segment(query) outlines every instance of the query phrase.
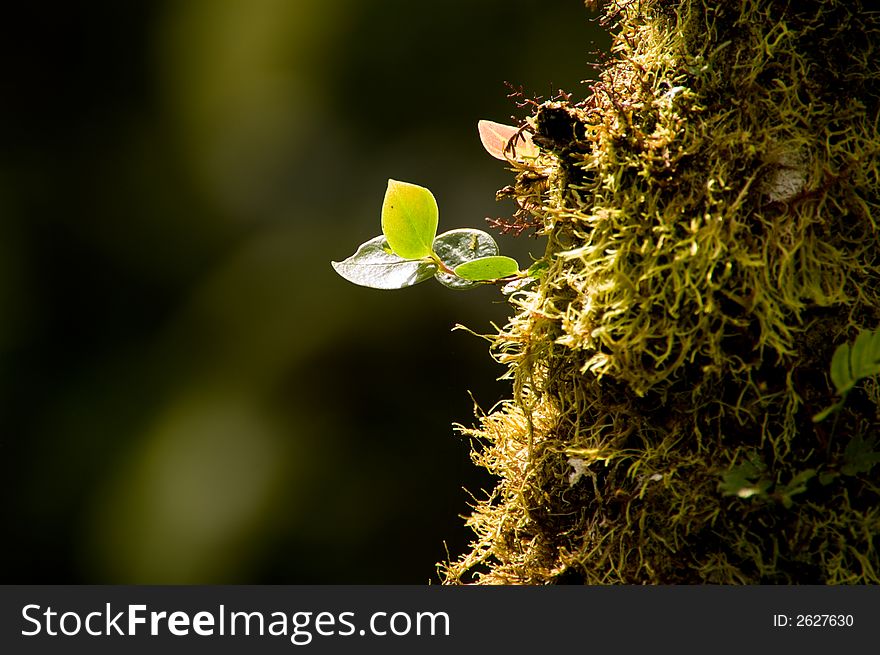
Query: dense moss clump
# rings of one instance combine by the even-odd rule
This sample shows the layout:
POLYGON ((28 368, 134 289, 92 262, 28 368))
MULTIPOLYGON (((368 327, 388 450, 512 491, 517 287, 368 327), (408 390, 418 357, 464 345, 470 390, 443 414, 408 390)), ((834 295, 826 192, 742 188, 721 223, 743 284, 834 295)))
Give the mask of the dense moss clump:
POLYGON ((837 400, 827 371, 835 347, 880 324, 880 15, 843 0, 709 2, 705 0, 618 2, 605 5, 606 20, 615 23, 613 51, 589 97, 538 103, 526 124, 542 154, 517 166, 515 186, 507 190, 548 236, 544 276, 532 287, 512 296, 518 313, 494 338, 495 355, 510 366, 514 396, 466 432, 475 438, 474 460, 500 479, 490 498, 476 502, 469 524, 477 534, 471 552, 440 567, 449 583, 880 583, 880 443, 880 384, 869 378, 850 394, 840 411, 815 424, 811 417, 837 400))

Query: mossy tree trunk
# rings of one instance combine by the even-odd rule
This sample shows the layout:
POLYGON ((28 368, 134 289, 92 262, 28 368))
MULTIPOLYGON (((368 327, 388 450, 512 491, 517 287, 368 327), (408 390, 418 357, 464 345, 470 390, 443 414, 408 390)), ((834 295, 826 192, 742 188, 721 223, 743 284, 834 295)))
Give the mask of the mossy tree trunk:
POLYGON ((516 315, 494 340, 497 357, 510 365, 514 396, 499 409, 480 418, 474 461, 499 477, 496 489, 468 519, 476 535, 471 552, 443 566, 447 582, 516 583, 880 583, 880 465, 880 387, 869 378, 851 392, 840 410, 817 424, 813 415, 838 400, 827 372, 835 347, 880 324, 880 174, 878 168, 880 109, 880 15, 866 12, 861 2, 748 0, 615 1, 605 4, 606 20, 615 31, 612 55, 586 100, 563 98, 537 105, 527 124, 542 152, 537 159, 517 166, 514 198, 547 237, 546 272, 534 287, 515 294, 516 315))

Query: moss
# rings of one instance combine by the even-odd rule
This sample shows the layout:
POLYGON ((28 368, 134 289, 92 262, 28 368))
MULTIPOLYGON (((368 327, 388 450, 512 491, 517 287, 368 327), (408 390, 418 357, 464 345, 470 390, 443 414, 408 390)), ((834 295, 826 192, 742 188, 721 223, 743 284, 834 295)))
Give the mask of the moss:
POLYGON ((546 272, 535 287, 512 297, 517 313, 494 338, 494 355, 509 366, 514 397, 464 432, 475 438, 474 460, 499 478, 491 497, 477 502, 468 522, 476 534, 471 551, 441 566, 447 583, 880 583, 880 484, 872 466, 846 466, 854 446, 874 448, 880 428, 877 387, 870 383, 853 394, 835 421, 813 424, 811 416, 835 400, 827 372, 833 348, 865 327, 880 325, 880 164, 880 14, 866 12, 859 2, 836 1, 711 3, 703 0, 606 2, 606 19, 616 22, 613 55, 586 100, 562 99, 538 105, 527 122, 542 153, 534 164, 519 166, 510 193, 547 237, 546 272))

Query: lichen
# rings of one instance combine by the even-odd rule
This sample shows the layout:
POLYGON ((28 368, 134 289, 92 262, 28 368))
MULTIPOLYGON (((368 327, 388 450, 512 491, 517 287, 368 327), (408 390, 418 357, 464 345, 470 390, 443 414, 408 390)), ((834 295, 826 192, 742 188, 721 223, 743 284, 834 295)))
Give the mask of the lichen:
POLYGON ((866 11, 860 2, 744 0, 740 3, 645 0, 605 3, 606 20, 615 24, 612 55, 587 98, 539 102, 526 122, 541 153, 536 161, 516 165, 516 181, 506 191, 547 237, 544 273, 535 287, 514 293, 515 316, 493 337, 494 356, 509 367, 513 397, 464 432, 474 439, 473 459, 499 479, 490 497, 477 501, 467 523, 476 533, 470 552, 440 566, 446 583, 880 583, 880 486, 874 466, 847 466, 855 441, 875 448, 880 429, 877 385, 872 382, 853 392, 835 419, 813 424, 812 415, 835 400, 827 372, 834 346, 880 323, 880 52, 880 14, 866 11))

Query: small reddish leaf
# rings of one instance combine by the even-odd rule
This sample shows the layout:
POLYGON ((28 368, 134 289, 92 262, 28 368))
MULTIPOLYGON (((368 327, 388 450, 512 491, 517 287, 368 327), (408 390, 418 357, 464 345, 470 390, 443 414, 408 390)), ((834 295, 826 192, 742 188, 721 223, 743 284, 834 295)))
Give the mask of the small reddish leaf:
POLYGON ((525 132, 521 132, 515 127, 486 120, 479 120, 478 129, 482 145, 491 156, 504 161, 511 160, 520 160, 526 157, 536 157, 539 151, 532 141, 531 136, 525 132))

